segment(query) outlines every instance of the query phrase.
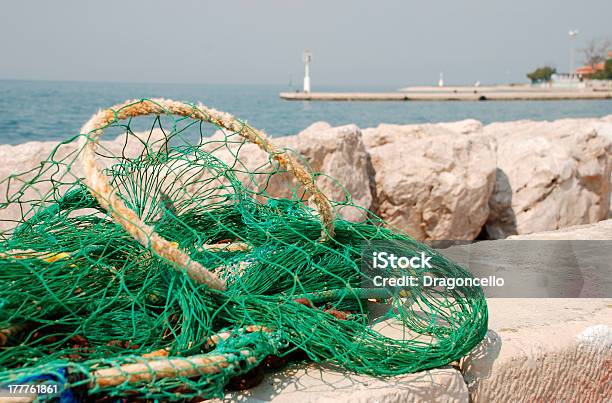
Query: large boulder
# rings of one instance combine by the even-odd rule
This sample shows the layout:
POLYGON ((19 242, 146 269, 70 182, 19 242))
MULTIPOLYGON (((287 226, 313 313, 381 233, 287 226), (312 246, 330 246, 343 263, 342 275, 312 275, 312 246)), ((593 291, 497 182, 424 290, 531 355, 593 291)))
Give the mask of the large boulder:
MULTIPOLYGON (((373 206, 373 185, 371 175, 372 169, 370 159, 364 144, 361 131, 356 125, 349 125, 332 128, 331 127, 323 128, 322 123, 317 123, 305 129, 291 140, 281 140, 281 144, 288 146, 293 146, 295 150, 306 158, 313 172, 320 172, 326 175, 318 177, 317 183, 323 193, 336 202, 351 202, 358 206, 370 210, 373 206)), ((345 207, 339 205, 337 209, 341 216, 349 220, 356 221, 365 218, 365 214, 363 210, 349 206, 345 207)))
MULTIPOLYGON (((0 231, 14 227, 21 220, 33 213, 29 211, 30 203, 42 200, 47 200, 53 191, 60 194, 69 188, 78 179, 83 178, 83 172, 77 160, 80 148, 77 140, 62 143, 52 142, 29 142, 17 145, 0 145, 0 210, 0 231), (1 204, 11 202, 7 205, 1 204)), ((164 133, 157 129, 151 132, 117 136, 114 140, 101 141, 97 152, 105 156, 116 156, 120 158, 134 158, 142 153, 144 141, 161 146, 164 142, 164 133)), ((104 158, 100 159, 103 164, 107 165, 118 159, 104 158)))
MULTIPOLYGON (((591 123, 594 127, 598 134, 604 137, 612 143, 612 115, 608 115, 591 123)), ((611 184, 611 197, 610 208, 608 214, 608 218, 612 218, 612 173, 610 178, 611 184)))
POLYGON ((480 122, 469 120, 450 124, 398 125, 383 124, 373 129, 364 129, 364 141, 371 157, 375 180, 377 213, 391 225, 400 229, 419 240, 472 240, 479 234, 489 214, 488 202, 495 182, 495 147, 491 137, 482 134, 480 122))
MULTIPOLYGON (((373 196, 370 160, 363 142, 361 130, 356 125, 348 125, 333 128, 325 122, 317 122, 296 135, 270 139, 277 146, 285 150, 299 160, 312 172, 316 174, 316 182, 320 189, 335 205, 337 213, 345 219, 356 221, 364 219, 367 215, 364 209, 372 209, 373 196), (360 207, 343 206, 347 202, 351 202, 360 207)), ((283 197, 287 198, 296 197, 308 200, 311 195, 299 184, 294 176, 281 169, 276 161, 256 146, 232 139, 224 148, 215 151, 215 156, 229 165, 237 166, 236 174, 239 179, 257 194, 263 193, 276 198, 283 197), (258 172, 253 177, 249 172, 258 172)))
POLYGON ((504 238, 510 235, 552 230, 568 226, 596 222, 607 217, 609 209, 610 179, 612 167, 612 144, 610 140, 599 134, 592 124, 598 120, 580 120, 564 119, 552 122, 521 121, 489 124, 484 129, 484 133, 494 137, 497 148, 497 167, 495 188, 489 204, 491 211, 486 227, 488 236, 495 239, 504 238))

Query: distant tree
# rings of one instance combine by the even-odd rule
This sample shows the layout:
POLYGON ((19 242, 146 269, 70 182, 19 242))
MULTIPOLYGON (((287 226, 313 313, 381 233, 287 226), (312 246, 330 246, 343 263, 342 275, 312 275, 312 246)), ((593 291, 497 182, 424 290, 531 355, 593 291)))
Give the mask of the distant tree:
POLYGON ((547 82, 551 80, 551 76, 556 73, 556 68, 549 66, 544 66, 536 69, 532 72, 527 74, 527 76, 533 83, 542 82, 547 82))
POLYGON ((607 54, 611 46, 610 39, 591 39, 584 48, 580 49, 584 57, 585 63, 593 68, 598 64, 605 61, 607 58, 607 54))

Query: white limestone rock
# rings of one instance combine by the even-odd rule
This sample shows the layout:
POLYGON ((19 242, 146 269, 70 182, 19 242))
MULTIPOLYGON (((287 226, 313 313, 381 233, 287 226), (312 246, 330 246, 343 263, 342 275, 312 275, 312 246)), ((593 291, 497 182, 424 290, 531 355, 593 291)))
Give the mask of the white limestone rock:
POLYGON ((375 176, 377 213, 391 225, 400 229, 419 240, 470 240, 476 238, 489 215, 489 201, 495 180, 495 147, 491 137, 481 134, 479 121, 467 121, 451 124, 403 125, 381 125, 374 129, 364 129, 364 140, 370 154, 375 176))
POLYGON ((484 133, 494 137, 497 148, 497 163, 496 184, 489 204, 491 211, 486 227, 489 237, 496 239, 511 235, 553 230, 573 225, 593 223, 606 218, 609 210, 610 188, 610 177, 612 169, 612 142, 604 136, 598 134, 594 124, 598 120, 564 119, 552 122, 519 121, 515 122, 494 123, 484 127, 484 133))
MULTIPOLYGON (((332 200, 338 202, 351 202, 366 209, 372 209, 374 196, 371 173, 372 169, 370 159, 365 147, 361 131, 356 125, 349 125, 332 128, 324 128, 320 123, 311 126, 297 135, 294 142, 295 150, 305 157, 313 172, 320 172, 329 176, 321 176, 316 180, 322 192, 332 200)), ((363 210, 352 207, 345 207, 339 206, 337 210, 346 220, 357 221, 367 217, 363 210)))
MULTIPOLYGON (((37 181, 35 186, 24 189, 23 194, 20 198, 23 204, 12 203, 4 208, 0 208, 0 231, 14 227, 24 214, 30 215, 28 201, 45 199, 54 188, 61 194, 69 188, 72 183, 84 176, 77 158, 80 149, 77 140, 59 145, 55 142, 29 142, 17 145, 0 145, 0 203, 5 203, 9 200, 13 200, 23 186, 30 181, 37 181), (51 159, 51 152, 56 149, 51 159)), ((164 145, 164 134, 158 129, 151 132, 139 133, 130 136, 120 135, 113 140, 100 142, 98 152, 106 156, 114 156, 130 158, 134 158, 142 153, 144 140, 148 140, 152 148, 164 145)), ((102 164, 117 163, 118 159, 101 158, 102 164)))
MULTIPOLYGON (((328 123, 320 122, 312 125, 296 135, 275 138, 271 139, 274 144, 287 151, 306 166, 312 173, 323 173, 317 176, 316 182, 322 192, 332 201, 339 202, 335 209, 343 218, 353 221, 360 221, 368 215, 362 209, 340 204, 349 201, 365 209, 372 209, 373 197, 370 161, 363 142, 361 130, 355 124, 331 128, 328 123)), ((291 174, 284 172, 270 176, 279 170, 279 164, 270 156, 253 144, 245 144, 238 148, 238 144, 232 144, 228 149, 217 151, 215 155, 230 166, 238 159, 238 168, 245 172, 237 172, 238 179, 257 193, 264 192, 274 198, 284 197, 288 198, 299 197, 306 201, 311 196, 291 174), (259 174, 252 180, 246 172, 256 170, 259 174)))

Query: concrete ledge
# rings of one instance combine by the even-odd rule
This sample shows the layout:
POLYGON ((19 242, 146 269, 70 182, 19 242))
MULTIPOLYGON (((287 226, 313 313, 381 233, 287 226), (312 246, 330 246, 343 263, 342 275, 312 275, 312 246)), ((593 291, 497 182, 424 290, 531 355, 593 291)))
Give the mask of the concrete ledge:
POLYGON ((475 402, 504 401, 603 401, 612 397, 612 299, 489 299, 490 329, 486 339, 469 355, 462 360, 461 369, 468 386, 471 400, 475 402))
POLYGON ((612 219, 610 219, 591 224, 579 225, 563 228, 557 230, 521 235, 513 235, 507 238, 513 240, 612 240, 612 219))
POLYGON ((272 402, 281 403, 316 402, 345 402, 356 403, 376 402, 383 403, 424 402, 468 402, 468 390, 459 371, 451 367, 442 368, 390 378, 374 378, 310 364, 310 365, 291 366, 280 372, 268 374, 262 383, 256 387, 240 393, 231 393, 226 396, 226 400, 237 402, 272 402))

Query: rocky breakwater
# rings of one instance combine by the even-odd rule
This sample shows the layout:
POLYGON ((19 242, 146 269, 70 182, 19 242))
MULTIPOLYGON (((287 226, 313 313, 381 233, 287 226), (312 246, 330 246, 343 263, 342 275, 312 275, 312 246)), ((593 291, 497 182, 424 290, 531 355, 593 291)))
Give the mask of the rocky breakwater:
MULTIPOLYGON (((479 237, 498 239, 512 235, 554 230, 572 225, 593 223, 606 218, 610 210, 610 180, 612 168, 612 115, 601 119, 566 119, 550 122, 525 121, 496 123, 484 126, 475 120, 436 124, 404 125, 381 124, 377 127, 362 130, 354 125, 335 127, 323 122, 315 123, 296 135, 275 138, 274 143, 292 153, 306 164, 311 171, 323 173, 316 178, 319 188, 335 203, 339 215, 350 220, 362 220, 368 208, 394 226, 421 240, 469 240, 479 237), (364 209, 343 205, 347 200, 364 209)), ((222 160, 242 171, 238 176, 257 193, 262 191, 273 197, 310 197, 307 193, 300 192, 298 184, 290 174, 265 175, 280 169, 274 160, 253 145, 228 144, 226 149, 216 151, 222 160), (258 171, 258 175, 250 176, 246 172, 258 171), (238 159, 240 165, 232 165, 238 159)), ((31 142, 15 146, 0 146, 0 178, 35 168, 10 182, 11 189, 7 192, 8 180, 0 183, 0 204, 21 185, 38 175, 47 180, 38 185, 38 192, 51 190, 51 178, 57 180, 66 169, 63 165, 45 163, 56 144, 31 142)), ((126 148, 124 136, 116 140, 103 143, 112 155, 138 155, 142 149, 141 142, 130 142, 126 148)), ((61 146, 53 158, 57 161, 74 159, 76 148, 72 142, 61 146)), ((18 205, 0 211, 0 219, 18 220, 22 215, 18 205)), ((70 173, 78 176, 78 169, 70 173)))
MULTIPOLYGON (((363 143, 360 129, 353 124, 334 128, 325 123, 315 123, 297 135, 277 138, 273 140, 278 147, 287 150, 306 165, 313 172, 320 172, 316 180, 322 192, 334 202, 337 213, 344 218, 355 221, 364 219, 374 200, 371 182, 371 167, 368 154, 363 143)), ((80 167, 76 160, 78 153, 77 141, 59 145, 54 142, 30 142, 14 146, 0 144, 0 159, 4 163, 0 167, 0 203, 14 200, 28 182, 35 181, 37 186, 25 188, 26 195, 19 197, 20 203, 11 203, 0 210, 0 229, 8 229, 30 214, 28 202, 46 198, 54 188, 60 194, 68 188, 68 184, 83 176, 80 167)), ((220 141, 202 145, 202 149, 210 151, 233 169, 237 177, 256 194, 265 193, 270 196, 280 198, 302 197, 307 200, 310 196, 291 174, 283 171, 272 157, 252 144, 242 144, 237 137, 226 143, 223 133, 217 133, 212 138, 220 141)), ((115 156, 119 158, 134 158, 142 153, 144 143, 137 138, 147 138, 154 149, 164 144, 162 132, 154 131, 151 135, 147 133, 126 136, 122 135, 111 141, 102 141, 100 149, 105 156, 115 156)), ((187 197, 198 190, 189 186, 201 187, 206 181, 199 181, 188 174, 190 180, 186 192, 179 192, 176 197, 187 197)), ((177 178, 176 164, 164 171, 164 182, 170 185, 171 180, 182 181, 186 175, 177 178)), ((211 176, 219 174, 203 168, 199 174, 209 181, 211 176)), ((109 164, 120 159, 100 158, 101 163, 109 164)), ((222 176, 211 182, 211 186, 222 185, 222 176)))
POLYGON ((599 119, 566 119, 550 122, 523 121, 496 123, 484 126, 473 120, 450 123, 415 125, 383 125, 363 131, 365 144, 370 154, 375 175, 377 213, 391 224, 399 227, 418 239, 473 239, 480 233, 483 238, 500 239, 511 235, 553 230, 572 225, 593 223, 608 217, 610 209, 610 178, 612 166, 612 115, 599 119))

